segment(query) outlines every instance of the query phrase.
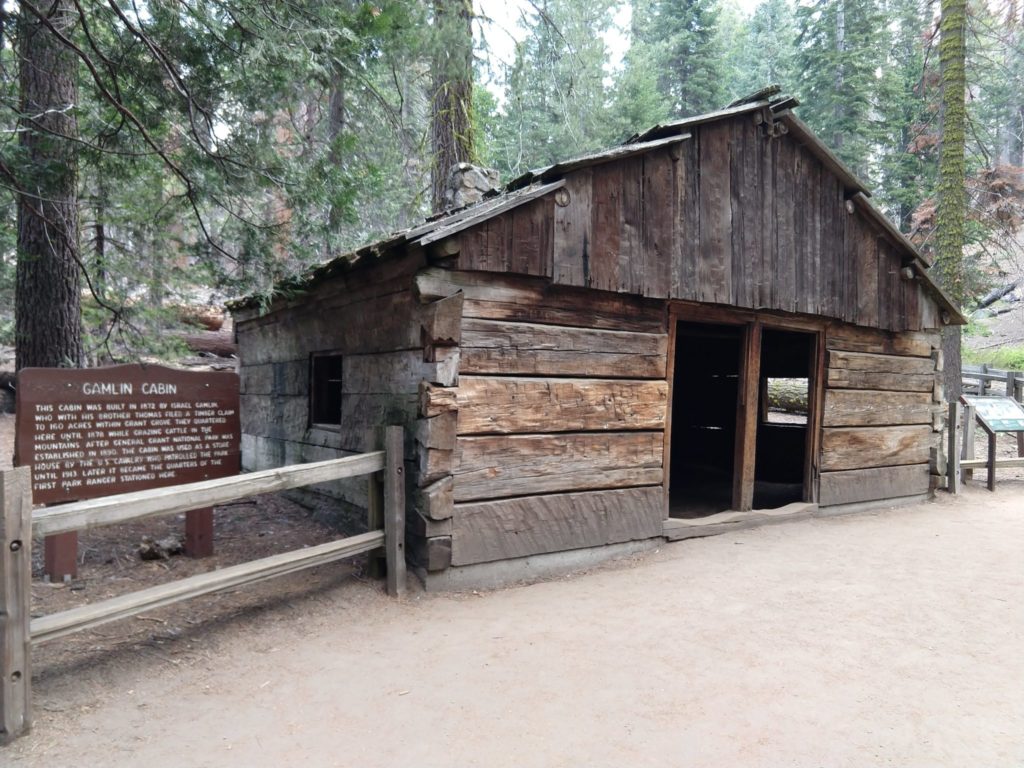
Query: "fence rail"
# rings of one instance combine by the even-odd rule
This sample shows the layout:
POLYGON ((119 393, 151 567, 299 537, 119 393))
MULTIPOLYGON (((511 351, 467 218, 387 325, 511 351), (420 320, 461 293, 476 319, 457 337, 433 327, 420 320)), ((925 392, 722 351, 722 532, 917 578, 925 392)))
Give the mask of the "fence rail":
POLYGON ((964 392, 970 394, 987 395, 993 383, 998 382, 1005 384, 1007 396, 1012 397, 1019 402, 1024 402, 1024 372, 996 368, 983 364, 978 366, 970 365, 962 365, 961 374, 964 392))
POLYGON ((32 718, 31 691, 31 649, 33 645, 198 596, 251 584, 382 548, 385 550, 388 594, 401 595, 405 580, 404 528, 403 428, 387 427, 384 450, 338 459, 256 472, 245 475, 130 493, 33 510, 31 499, 31 475, 27 467, 0 474, 0 696, 0 745, 29 730, 32 718), (81 530, 160 515, 168 515, 271 492, 370 474, 370 532, 193 576, 43 617, 31 619, 31 565, 32 537, 81 530), (375 479, 381 473, 383 490, 375 479))

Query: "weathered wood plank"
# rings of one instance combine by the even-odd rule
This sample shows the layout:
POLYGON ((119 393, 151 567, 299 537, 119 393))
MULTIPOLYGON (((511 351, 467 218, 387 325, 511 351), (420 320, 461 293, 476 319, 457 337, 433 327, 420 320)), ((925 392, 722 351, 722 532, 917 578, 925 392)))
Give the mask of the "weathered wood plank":
POLYGON ((676 221, 673 153, 678 154, 678 146, 655 151, 643 157, 643 218, 641 254, 644 266, 642 284, 639 291, 645 296, 667 297, 670 292, 672 269, 675 251, 674 236, 676 229, 676 221))
POLYGON ((588 286, 600 290, 619 291, 619 270, 620 231, 622 192, 623 187, 622 168, 621 163, 610 163, 594 167, 591 207, 593 241, 590 248, 590 268, 588 286))
POLYGON ((46 642, 72 633, 192 598, 299 571, 339 560, 378 548, 384 544, 385 536, 384 531, 373 531, 337 541, 330 542, 196 575, 153 587, 32 620, 31 631, 33 643, 46 642))
POLYGON ((271 363, 252 365, 243 365, 239 368, 240 386, 240 394, 259 395, 294 395, 309 396, 309 375, 310 363, 309 356, 298 359, 282 360, 271 363))
POLYGON ((663 380, 511 378, 507 377, 494 378, 462 376, 457 392, 459 434, 532 433, 551 431, 614 431, 664 429, 668 396, 668 382, 663 380))
POLYGON ((406 584, 405 531, 405 517, 406 509, 405 494, 404 439, 402 426, 388 426, 385 430, 384 445, 386 457, 384 473, 384 518, 385 548, 387 571, 387 594, 396 597, 404 595, 406 584))
POLYGON ((568 433, 549 435, 513 435, 470 437, 459 437, 453 466, 455 502, 545 493, 661 484, 663 478, 662 465, 663 437, 661 432, 627 432, 623 433, 568 433))
POLYGON ((827 428, 823 430, 822 453, 822 472, 887 466, 927 463, 936 438, 929 425, 915 426, 827 428))
POLYGON ((416 276, 415 285, 420 301, 429 301, 461 291, 465 294, 464 316, 468 318, 516 321, 637 332, 665 332, 665 303, 626 295, 605 293, 552 285, 546 281, 535 278, 453 271, 431 268, 422 271, 416 276))
POLYGON ((927 391, 933 391, 936 383, 935 375, 905 375, 896 373, 848 370, 841 369, 828 371, 827 385, 832 388, 872 389, 881 390, 922 392, 927 391))
POLYGON ((558 284, 585 287, 588 283, 592 225, 591 210, 592 170, 587 167, 568 175, 564 190, 568 204, 562 205, 556 200, 554 211, 553 256, 553 281, 558 284))
POLYGON ((239 329, 240 351, 247 365, 277 362, 283 357, 294 359, 304 352, 329 351, 345 354, 368 354, 420 348, 421 344, 420 314, 427 312, 414 299, 409 289, 373 298, 334 310, 314 303, 273 315, 273 322, 263 322, 256 326, 239 329))
POLYGON ((410 548, 410 560, 416 565, 431 573, 445 570, 452 565, 452 539, 451 535, 426 537, 418 536, 411 537, 410 548))
POLYGON ((461 292, 433 302, 424 307, 421 320, 422 340, 424 347, 438 346, 454 346, 458 344, 461 338, 461 326, 464 296, 461 292))
POLYGON ((352 271, 337 270, 326 280, 310 287, 307 291, 275 298, 268 312, 262 313, 257 307, 231 311, 240 337, 262 326, 281 322, 281 310, 296 310, 314 315, 335 312, 346 307, 407 290, 413 275, 427 264, 421 250, 415 248, 405 255, 381 260, 369 268, 352 271))
POLYGON ((31 613, 32 506, 31 487, 31 471, 27 466, 0 473, 0 744, 5 744, 29 730, 32 724, 31 649, 29 629, 31 613))
POLYGON ((931 424, 935 410, 931 394, 926 392, 907 392, 830 389, 825 394, 823 425, 827 427, 838 426, 867 426, 931 424))
POLYGON ((643 156, 637 156, 621 161, 620 223, 619 228, 618 273, 617 290, 637 295, 642 295, 645 281, 645 261, 643 249, 643 223, 644 209, 649 203, 644 199, 643 180, 643 156))
POLYGON ((843 369, 847 370, 887 372, 909 375, 914 374, 931 374, 935 372, 935 362, 930 358, 920 358, 905 356, 831 350, 828 354, 828 365, 830 369, 843 369))
POLYGON ((798 246, 795 235, 795 218, 798 214, 797 196, 798 182, 795 176, 796 148, 790 141, 775 142, 776 158, 774 172, 774 198, 776 214, 776 243, 773 299, 772 308, 795 312, 797 298, 796 293, 796 254, 798 246))
POLYGON ((418 485, 423 486, 430 485, 452 473, 455 451, 450 449, 432 448, 417 443, 418 465, 418 485))
POLYGON ((679 158, 675 165, 676 178, 675 185, 675 212, 674 221, 676 228, 673 238, 675 244, 670 297, 678 299, 697 300, 699 287, 697 278, 700 246, 699 203, 700 199, 699 182, 699 160, 700 132, 696 131, 692 140, 679 145, 679 158))
POLYGON ((741 379, 738 394, 736 431, 734 455, 734 472, 732 498, 733 508, 738 511, 752 510, 754 492, 756 447, 759 418, 758 397, 760 373, 762 328, 760 322, 756 322, 746 328, 742 343, 741 379))
POLYGON ((699 215, 700 249, 698 255, 698 270, 699 300, 713 303, 732 304, 732 261, 731 244, 732 216, 729 166, 731 130, 729 125, 711 123, 700 126, 699 163, 699 215))
POLYGON ((419 415, 424 418, 430 418, 457 410, 456 389, 442 387, 423 381, 419 387, 419 415))
POLYGON ((904 466, 886 467, 833 472, 823 472, 820 479, 820 506, 826 506, 917 495, 928 493, 930 480, 928 464, 911 464, 904 466))
POLYGON ((452 517, 454 501, 453 488, 453 477, 447 476, 437 481, 418 489, 413 496, 413 504, 415 509, 425 517, 434 520, 445 520, 452 517))
POLYGON ((350 457, 265 470, 248 474, 98 498, 36 510, 33 519, 34 529, 39 536, 86 529, 159 515, 173 514, 242 498, 372 473, 384 469, 384 452, 377 451, 350 457))
POLYGON ((457 431, 458 415, 454 412, 446 412, 432 418, 416 420, 413 425, 413 436, 418 443, 429 448, 438 448, 448 450, 454 450, 457 431))
POLYGON ((355 393, 364 394, 380 393, 395 394, 416 393, 422 380, 447 386, 457 383, 458 367, 457 348, 436 354, 437 360, 433 362, 424 361, 422 351, 417 349, 397 352, 343 356, 342 388, 343 394, 355 393))
POLYGON ((649 334, 469 319, 463 321, 461 368, 463 374, 484 374, 488 373, 639 378, 665 378, 667 339, 666 334, 649 334))
POLYGON ((452 534, 452 565, 464 565, 655 537, 661 535, 662 522, 663 492, 660 486, 655 487, 546 495, 457 505, 452 534))
MULTIPOLYGON (((761 160, 759 193, 758 197, 761 207, 760 223, 755 225, 760 227, 760 239, 762 244, 758 277, 757 307, 773 307, 775 299, 775 280, 778 244, 777 239, 777 222, 776 166, 779 141, 761 141, 761 160)), ((760 139, 760 128, 756 132, 760 139)))
POLYGON ((829 349, 846 351, 921 357, 930 357, 934 349, 941 345, 938 332, 914 332, 897 334, 887 331, 836 323, 829 326, 827 330, 826 344, 829 349))

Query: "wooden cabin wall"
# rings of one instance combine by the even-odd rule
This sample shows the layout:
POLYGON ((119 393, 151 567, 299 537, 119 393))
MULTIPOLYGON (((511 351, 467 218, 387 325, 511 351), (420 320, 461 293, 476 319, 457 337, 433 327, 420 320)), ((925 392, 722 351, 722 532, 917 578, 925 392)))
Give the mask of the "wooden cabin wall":
MULTIPOLYGON (((243 470, 250 471, 346 456, 379 448, 380 428, 390 424, 412 425, 416 417, 420 381, 453 384, 457 378, 457 353, 449 328, 461 318, 461 297, 443 302, 420 303, 411 294, 413 274, 425 263, 422 255, 411 255, 323 282, 311 292, 277 304, 266 316, 250 310, 235 317, 240 354, 241 414, 243 470), (341 426, 337 429, 310 425, 310 355, 324 352, 342 354, 341 426)), ((355 478, 315 487, 314 491, 341 501, 350 518, 362 520, 367 504, 367 478, 355 478)), ((408 460, 415 460, 412 435, 407 440, 408 460)))
POLYGON ((826 330, 826 375, 820 465, 819 504, 823 507, 927 494, 935 486, 941 467, 937 466, 943 421, 942 362, 939 332, 923 332, 898 334, 835 323, 826 330))
POLYGON ((843 184, 809 151, 788 135, 768 138, 753 113, 693 127, 691 138, 670 146, 570 172, 558 193, 504 214, 460 235, 457 268, 545 276, 559 284, 664 299, 676 299, 821 316, 859 325, 897 331, 940 327, 938 313, 920 281, 901 275, 903 255, 890 236, 847 199, 843 184))
POLYGON ((455 387, 425 386, 421 392, 419 438, 421 487, 415 502, 421 563, 431 570, 660 536, 664 514, 663 447, 668 397, 666 311, 664 302, 561 288, 539 279, 431 269, 416 277, 420 299, 433 300, 458 293, 464 297, 459 380, 455 387))

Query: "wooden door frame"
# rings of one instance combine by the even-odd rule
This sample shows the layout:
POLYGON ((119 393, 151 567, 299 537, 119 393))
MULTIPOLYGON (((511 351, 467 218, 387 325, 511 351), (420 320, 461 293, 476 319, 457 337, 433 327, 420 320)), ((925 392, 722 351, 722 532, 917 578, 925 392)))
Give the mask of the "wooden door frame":
POLYGON ((825 379, 825 334, 828 322, 823 318, 795 316, 688 302, 672 301, 668 307, 667 383, 669 388, 663 447, 663 481, 665 518, 669 518, 671 468, 672 418, 678 322, 690 322, 699 324, 739 326, 743 328, 740 379, 740 400, 737 404, 737 432, 734 446, 733 497, 732 505, 735 511, 747 511, 752 508, 756 457, 756 432, 759 419, 759 394, 762 333, 764 329, 797 331, 811 335, 811 357, 809 361, 808 416, 804 463, 803 497, 805 501, 816 502, 819 495, 818 472, 825 379), (756 376, 749 376, 749 370, 755 370, 756 376))

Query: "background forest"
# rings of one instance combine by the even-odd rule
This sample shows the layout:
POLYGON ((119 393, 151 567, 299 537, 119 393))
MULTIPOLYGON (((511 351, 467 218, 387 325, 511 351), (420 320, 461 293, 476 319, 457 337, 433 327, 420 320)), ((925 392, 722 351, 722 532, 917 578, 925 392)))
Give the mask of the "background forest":
MULTIPOLYGON (((231 296, 266 291, 274 281, 422 218, 437 207, 437 159, 468 160, 499 169, 504 182, 530 168, 612 145, 655 123, 717 109, 772 82, 802 100, 798 113, 875 192, 876 203, 925 251, 934 247, 939 137, 941 133, 937 2, 923 0, 766 0, 738 5, 728 0, 527 0, 517 3, 398 0, 305 0, 293 3, 249 0, 26 0, 0 9, 0 212, 0 343, 14 344, 13 314, 19 229, 29 217, 17 204, 35 189, 63 189, 64 208, 40 192, 37 200, 76 234, 63 243, 79 275, 85 332, 79 360, 94 364, 168 351, 185 306, 218 305, 231 296), (24 104, 30 58, 61 97, 35 115, 24 104), (59 49, 41 49, 39 31, 60 42, 59 49)), ((1024 197, 1024 4, 1018 0, 974 0, 967 15, 967 292, 980 295, 1000 271, 1015 272, 1024 197)))

